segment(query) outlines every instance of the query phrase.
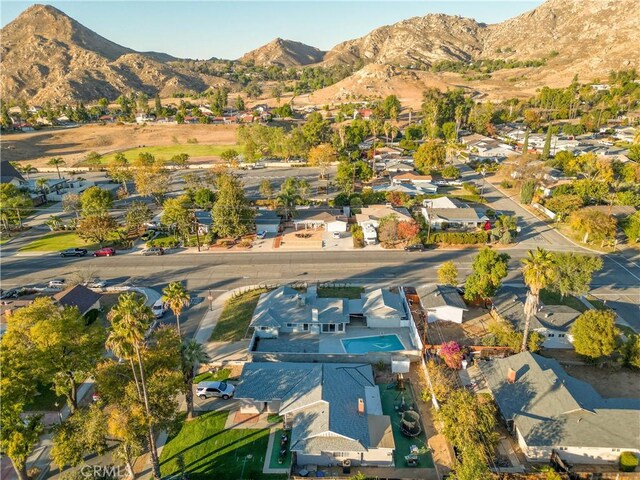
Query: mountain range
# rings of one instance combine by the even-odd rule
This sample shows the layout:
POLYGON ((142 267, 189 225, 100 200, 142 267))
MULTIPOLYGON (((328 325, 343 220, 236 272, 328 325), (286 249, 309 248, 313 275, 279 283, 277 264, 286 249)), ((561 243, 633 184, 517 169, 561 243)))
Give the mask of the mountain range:
MULTIPOLYGON (((363 37, 343 42, 326 52, 299 42, 279 38, 242 56, 238 62, 264 66, 296 67, 309 65, 360 64, 366 69, 353 75, 371 78, 381 74, 416 78, 428 81, 437 74, 428 71, 430 65, 444 60, 469 63, 484 59, 527 60, 545 59, 544 65, 530 69, 511 83, 527 85, 526 78, 539 83, 568 84, 576 73, 586 80, 606 76, 609 71, 638 67, 640 63, 639 34, 640 16, 633 14, 638 0, 548 0, 537 8, 499 24, 487 25, 465 17, 434 14, 412 18, 376 29, 363 37), (372 70, 374 64, 383 66, 372 70)), ((168 96, 178 91, 202 91, 212 87, 231 84, 226 79, 201 73, 188 68, 174 57, 159 52, 138 52, 109 41, 51 6, 33 5, 2 29, 0 84, 4 97, 15 98, 23 96, 34 102, 92 100, 103 97, 114 98, 124 92, 137 91, 168 96)), ((461 77, 451 81, 465 83, 461 77)))

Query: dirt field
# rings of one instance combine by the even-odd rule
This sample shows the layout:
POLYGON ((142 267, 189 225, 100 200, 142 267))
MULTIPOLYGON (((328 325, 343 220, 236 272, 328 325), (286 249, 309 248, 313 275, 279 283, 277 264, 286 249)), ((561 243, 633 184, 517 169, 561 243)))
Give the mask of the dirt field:
POLYGON ((451 322, 446 322, 440 321, 429 324, 428 336, 428 340, 433 343, 439 344, 443 341, 455 341, 462 345, 480 345, 483 337, 487 334, 487 329, 488 325, 491 321, 491 317, 487 314, 487 311, 476 307, 469 307, 469 312, 465 313, 464 324, 458 324, 451 322))
POLYGON ((110 124, 106 125, 87 125, 76 128, 62 129, 47 129, 35 132, 2 135, 0 142, 2 160, 25 161, 35 167, 42 166, 52 157, 62 157, 69 166, 73 166, 82 161, 88 152, 95 151, 101 154, 142 146, 153 146, 187 144, 187 139, 196 139, 198 144, 213 145, 228 145, 236 143, 237 125, 204 125, 198 124, 190 125, 123 125, 110 124))

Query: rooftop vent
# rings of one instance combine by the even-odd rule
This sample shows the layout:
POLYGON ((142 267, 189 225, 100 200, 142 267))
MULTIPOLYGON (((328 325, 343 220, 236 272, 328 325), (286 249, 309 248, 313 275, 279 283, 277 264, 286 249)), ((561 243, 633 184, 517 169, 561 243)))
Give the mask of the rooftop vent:
POLYGON ((360 398, 358 398, 358 414, 361 416, 363 416, 365 412, 365 408, 364 399, 360 398))
POLYGON ((508 383, 512 384, 515 383, 516 379, 516 372, 514 369, 510 368, 509 367, 507 374, 507 379, 508 383))

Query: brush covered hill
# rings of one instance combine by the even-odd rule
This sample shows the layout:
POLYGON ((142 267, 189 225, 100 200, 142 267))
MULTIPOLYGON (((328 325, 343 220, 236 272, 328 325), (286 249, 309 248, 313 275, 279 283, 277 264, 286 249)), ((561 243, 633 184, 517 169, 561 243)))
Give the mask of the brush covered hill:
POLYGON ((313 47, 300 42, 277 38, 265 45, 249 52, 242 56, 239 61, 243 63, 252 63, 256 65, 266 67, 274 65, 286 68, 292 67, 303 66, 317 63, 323 60, 325 52, 313 47))

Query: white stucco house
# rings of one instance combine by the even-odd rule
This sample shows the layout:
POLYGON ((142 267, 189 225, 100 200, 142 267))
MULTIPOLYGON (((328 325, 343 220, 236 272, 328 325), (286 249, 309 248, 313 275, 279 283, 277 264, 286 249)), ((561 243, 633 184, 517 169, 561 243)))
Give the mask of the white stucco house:
POLYGON ((411 317, 406 308, 406 304, 399 293, 395 293, 388 289, 384 288, 379 288, 367 294, 363 294, 362 313, 366 320, 366 325, 371 328, 389 328, 408 327, 411 317))
POLYGON ((589 384, 567 374, 557 361, 527 352, 523 352, 513 356, 479 363, 479 367, 490 391, 509 430, 517 440, 519 447, 530 462, 548 463, 553 450, 564 460, 572 464, 616 464, 622 451, 632 451, 636 456, 640 456, 640 399, 630 398, 604 398, 589 384))
POLYGON ((295 456, 295 462, 300 465, 336 466, 348 461, 355 466, 392 466, 395 447, 390 417, 383 414, 379 387, 375 385, 372 368, 369 364, 259 362, 246 364, 234 393, 242 413, 272 412, 284 416, 284 425, 291 428, 290 447, 295 456))
POLYGON ((435 229, 451 228, 466 229, 471 229, 481 227, 490 219, 484 215, 481 215, 474 209, 456 199, 452 199, 447 197, 441 197, 434 199, 430 199, 424 200, 423 205, 425 205, 421 210, 423 216, 428 224, 435 229))
POLYGON ((463 322, 463 318, 464 312, 468 311, 465 303, 455 287, 444 285, 426 285, 416 289, 423 307, 426 310, 429 323, 437 321, 448 321, 460 324, 463 322))
POLYGON ((309 209, 297 209, 294 217, 292 221, 296 230, 301 229, 323 229, 329 232, 346 232, 348 225, 347 218, 338 211, 332 211, 309 209))

